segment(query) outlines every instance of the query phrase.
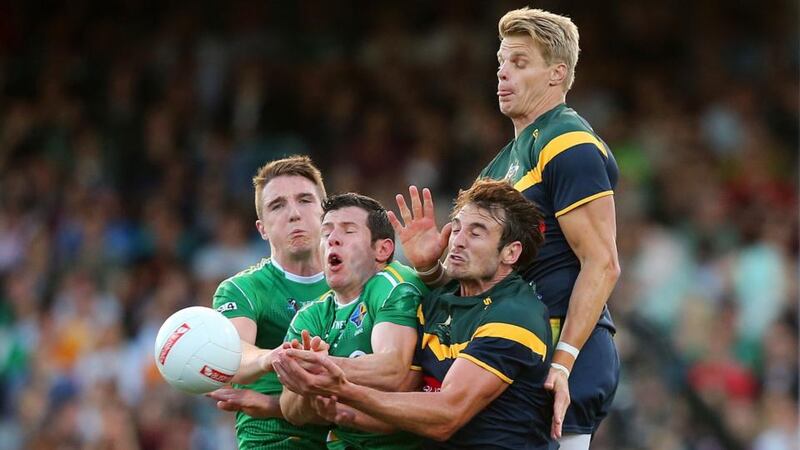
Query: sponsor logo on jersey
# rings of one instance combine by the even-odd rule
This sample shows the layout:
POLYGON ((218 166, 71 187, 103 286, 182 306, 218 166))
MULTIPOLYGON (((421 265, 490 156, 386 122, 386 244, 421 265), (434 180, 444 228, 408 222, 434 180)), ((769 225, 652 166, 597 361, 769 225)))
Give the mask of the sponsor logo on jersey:
POLYGON ((332 328, 333 329, 340 329, 344 327, 345 322, 344 320, 340 320, 338 321, 334 321, 332 328))
POLYGON ((355 326, 360 328, 363 324, 363 320, 367 313, 367 309, 366 304, 362 303, 354 310, 349 319, 355 326))
POLYGON ((228 302, 219 306, 217 309, 218 312, 223 313, 228 311, 232 311, 238 309, 238 305, 234 302, 228 302))
POLYGON ((434 377, 427 375, 423 375, 423 383, 422 390, 425 392, 437 392, 441 391, 442 383, 434 377))
POLYGON ((179 339, 190 330, 190 328, 187 323, 183 323, 172 333, 165 343, 161 350, 159 354, 159 363, 163 366, 168 355, 172 348, 179 339))
POLYGON ((221 383, 228 383, 233 377, 233 375, 224 373, 206 365, 205 365, 200 369, 200 374, 208 378, 221 383))

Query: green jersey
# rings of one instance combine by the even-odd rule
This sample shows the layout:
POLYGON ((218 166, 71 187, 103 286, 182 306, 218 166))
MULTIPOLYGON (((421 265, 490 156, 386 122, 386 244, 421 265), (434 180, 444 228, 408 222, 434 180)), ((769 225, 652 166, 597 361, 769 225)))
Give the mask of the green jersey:
MULTIPOLYGON (((421 299, 428 290, 412 269, 397 262, 393 262, 367 281, 361 294, 358 298, 345 305, 339 304, 334 293, 330 292, 319 300, 308 305, 296 315, 289 328, 286 339, 300 339, 302 330, 308 330, 312 336, 320 336, 330 345, 329 354, 333 356, 353 358, 372 353, 371 333, 374 326, 380 323, 387 322, 417 329, 416 312, 421 299)), ((333 449, 419 449, 419 440, 409 433, 396 433, 388 435, 375 434, 336 426, 329 435, 328 448, 333 449)))
MULTIPOLYGON (((257 330, 255 345, 260 348, 272 349, 282 345, 289 324, 297 312, 306 304, 318 299, 329 290, 322 273, 309 277, 302 277, 286 272, 274 259, 264 259, 258 264, 222 282, 217 289, 213 299, 213 307, 229 318, 246 317, 256 322, 257 330)), ((327 427, 314 426, 296 427, 281 419, 258 419, 237 411, 236 416, 237 439, 240 449, 324 449, 327 427)), ((250 389, 269 395, 280 395, 282 387, 275 374, 271 372, 250 385, 238 385, 234 387, 250 389)))

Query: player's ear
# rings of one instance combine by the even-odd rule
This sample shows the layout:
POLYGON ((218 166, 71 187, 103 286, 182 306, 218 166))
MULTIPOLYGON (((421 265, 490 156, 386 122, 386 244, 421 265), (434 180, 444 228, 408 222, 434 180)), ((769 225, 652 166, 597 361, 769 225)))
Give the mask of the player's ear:
POLYGON ((269 240, 268 235, 268 231, 264 223, 260 219, 255 222, 255 224, 257 229, 261 237, 264 241, 268 241, 269 240))
POLYGON ((522 245, 520 241, 514 241, 510 243, 505 245, 501 250, 501 261, 505 264, 510 265, 514 265, 518 260, 521 255, 522 251, 522 245))
POLYGON ((389 239, 378 239, 373 245, 375 252, 375 261, 379 263, 387 263, 389 259, 394 253, 394 244, 393 240, 389 239))
POLYGON ((549 84, 552 86, 561 85, 566 81, 567 73, 567 65, 562 62, 555 64, 551 66, 550 71, 550 77, 549 84))

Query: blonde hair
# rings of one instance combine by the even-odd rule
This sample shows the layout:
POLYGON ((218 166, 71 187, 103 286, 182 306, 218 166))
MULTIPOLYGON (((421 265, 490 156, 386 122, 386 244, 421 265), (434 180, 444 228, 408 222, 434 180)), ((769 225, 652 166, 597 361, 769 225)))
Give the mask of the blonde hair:
POLYGON ((296 155, 270 162, 261 167, 253 178, 253 185, 255 189, 255 205, 258 218, 262 219, 261 209, 262 205, 262 192, 264 187, 273 179, 280 176, 300 176, 305 178, 315 184, 321 202, 326 197, 326 193, 321 174, 319 170, 308 156, 296 155))
POLYGON ((538 46, 547 65, 563 62, 567 67, 567 72, 564 89, 565 93, 571 88, 574 81, 575 73, 579 52, 579 35, 577 27, 570 18, 538 9, 525 8, 510 11, 501 18, 498 24, 500 39, 515 35, 529 35, 538 46))

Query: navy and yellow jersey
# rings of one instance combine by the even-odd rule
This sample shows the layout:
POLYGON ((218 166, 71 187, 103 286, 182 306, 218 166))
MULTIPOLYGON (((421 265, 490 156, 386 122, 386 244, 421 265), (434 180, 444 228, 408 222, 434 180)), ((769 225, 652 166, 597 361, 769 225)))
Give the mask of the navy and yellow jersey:
POLYGON ((424 392, 438 391, 456 358, 466 359, 490 372, 509 385, 505 391, 444 443, 426 442, 426 449, 478 449, 493 448, 516 449, 548 449, 552 443, 549 434, 552 417, 552 397, 542 386, 547 376, 553 347, 547 309, 531 286, 514 272, 485 293, 472 297, 460 297, 458 281, 452 281, 427 295, 417 312, 420 325, 420 338, 415 355, 415 367, 422 371, 424 392))
MULTIPOLYGON (((580 263, 563 234, 557 219, 578 207, 601 197, 612 195, 618 176, 618 166, 609 148, 594 132, 588 123, 573 110, 564 104, 560 104, 540 117, 525 129, 495 157, 481 173, 481 177, 507 180, 528 199, 538 206, 544 216, 544 242, 533 264, 522 273, 523 278, 534 283, 553 317, 565 317, 574 284, 580 270, 580 263)), ((605 307, 598 323, 614 331, 614 324, 608 311, 605 307)))

